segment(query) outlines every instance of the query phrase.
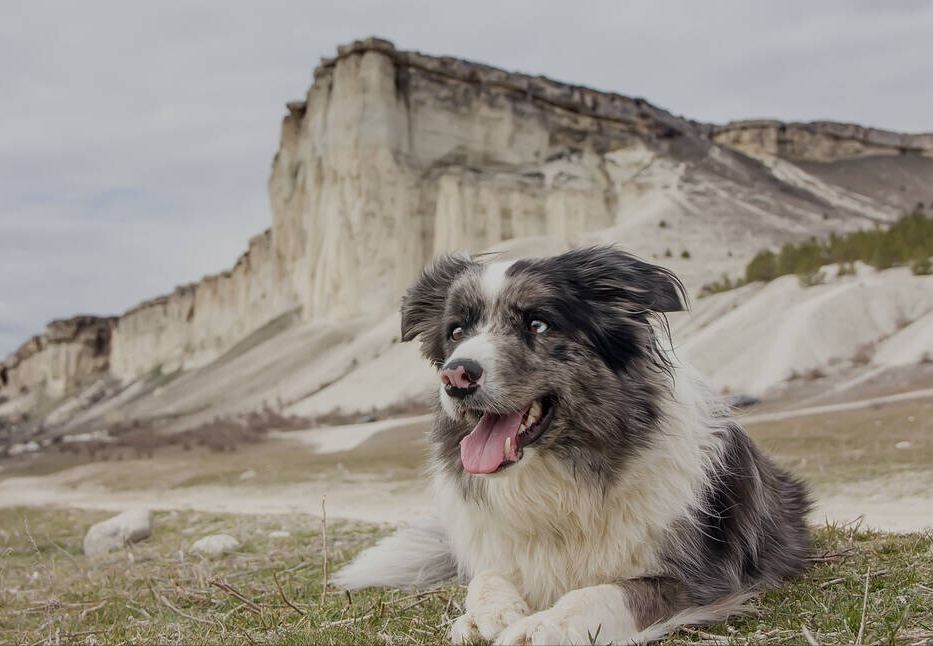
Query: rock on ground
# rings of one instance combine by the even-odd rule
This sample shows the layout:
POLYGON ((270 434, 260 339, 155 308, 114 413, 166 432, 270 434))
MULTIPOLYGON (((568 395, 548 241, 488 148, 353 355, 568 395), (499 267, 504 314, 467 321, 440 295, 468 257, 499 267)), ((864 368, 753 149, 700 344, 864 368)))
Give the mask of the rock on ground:
POLYGON ((152 523, 150 510, 145 508, 136 508, 124 512, 111 518, 93 525, 88 531, 84 539, 83 549, 86 556, 98 556, 123 547, 128 544, 143 540, 151 535, 152 523))
POLYGON ((217 556, 234 550, 240 546, 240 543, 233 537, 227 534, 212 534, 204 537, 192 544, 189 551, 207 556, 217 556))

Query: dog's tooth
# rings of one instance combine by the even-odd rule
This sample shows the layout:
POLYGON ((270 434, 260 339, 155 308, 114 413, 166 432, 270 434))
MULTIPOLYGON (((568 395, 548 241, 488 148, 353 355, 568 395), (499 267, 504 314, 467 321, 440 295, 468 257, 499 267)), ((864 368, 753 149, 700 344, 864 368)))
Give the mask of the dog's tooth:
POLYGON ((511 450, 511 437, 507 437, 505 441, 504 450, 504 456, 508 456, 511 450))
POLYGON ((519 428, 519 434, 520 434, 524 433, 527 429, 525 425, 526 424, 521 424, 519 428))
POLYGON ((537 419, 541 411, 541 406, 540 402, 536 400, 533 403, 530 409, 530 417, 537 419))

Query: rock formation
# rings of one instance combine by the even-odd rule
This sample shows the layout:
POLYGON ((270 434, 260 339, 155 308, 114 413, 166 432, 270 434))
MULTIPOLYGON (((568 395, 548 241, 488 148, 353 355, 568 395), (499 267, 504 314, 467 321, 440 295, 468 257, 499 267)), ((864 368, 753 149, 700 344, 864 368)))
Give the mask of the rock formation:
POLYGON ((753 156, 775 156, 799 162, 829 162, 873 156, 917 155, 933 158, 933 134, 901 134, 857 125, 832 122, 786 123, 773 120, 748 120, 732 122, 721 126, 712 126, 708 130, 714 141, 753 156))
POLYGON ((79 385, 86 377, 107 372, 110 360, 112 332, 117 322, 117 317, 77 316, 70 319, 53 321, 47 325, 46 333, 32 337, 0 365, 0 393, 27 394, 32 387, 41 386, 49 397, 56 398, 79 385))
POLYGON ((640 254, 669 263, 693 288, 726 272, 737 272, 761 246, 887 221, 898 215, 899 201, 879 200, 800 170, 794 161, 827 162, 872 156, 933 157, 933 135, 902 135, 842 124, 784 124, 762 120, 714 126, 681 119, 643 100, 584 88, 459 60, 397 50, 388 41, 369 39, 338 48, 337 57, 322 60, 304 100, 289 102, 269 182, 272 228, 253 239, 232 269, 139 305, 115 319, 82 319, 50 325, 46 336, 34 338, 2 363, 1 395, 39 387, 58 397, 78 383, 105 374, 123 385, 150 374, 166 375, 207 365, 274 319, 295 310, 305 322, 331 322, 390 313, 421 266, 435 254, 451 250, 540 249, 613 240, 640 254))

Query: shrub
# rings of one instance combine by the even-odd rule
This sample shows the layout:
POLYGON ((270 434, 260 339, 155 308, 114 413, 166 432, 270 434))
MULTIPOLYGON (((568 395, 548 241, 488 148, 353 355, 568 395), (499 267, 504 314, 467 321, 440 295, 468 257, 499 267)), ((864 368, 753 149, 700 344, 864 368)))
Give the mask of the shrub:
POLYGON ((687 250, 683 250, 681 254, 681 258, 686 259, 690 259, 691 255, 689 251, 687 250))
POLYGON ((740 278, 733 281, 728 275, 724 273, 720 281, 716 281, 702 285, 699 295, 700 298, 714 294, 732 290, 746 284, 746 281, 740 278))
POLYGON ((916 259, 911 262, 911 270, 914 275, 929 275, 933 274, 933 266, 929 257, 916 259))
POLYGON ((875 349, 873 344, 870 343, 859 346, 855 354, 852 358, 852 363, 856 365, 866 365, 870 363, 874 353, 875 349))
POLYGON ((798 274, 799 281, 802 287, 810 287, 823 284, 825 283, 826 277, 825 273, 819 269, 808 273, 798 274))
POLYGON ((812 381, 827 377, 826 374, 819 368, 812 368, 806 372, 803 376, 805 380, 812 381))
POLYGON ((878 225, 874 228, 841 235, 833 233, 825 240, 818 240, 814 237, 799 243, 787 243, 777 252, 762 249, 746 267, 745 282, 768 281, 783 275, 794 274, 801 276, 801 283, 815 284, 820 267, 834 262, 840 265, 839 275, 855 274, 854 262, 858 260, 880 269, 909 264, 916 276, 933 274, 930 258, 933 254, 933 218, 928 217, 919 203, 916 208, 885 229, 878 225))
POLYGON ((853 262, 843 262, 839 264, 837 276, 854 275, 857 273, 853 262))
POLYGON ((779 275, 777 272, 777 257, 771 250, 765 250, 759 252, 747 266, 745 278, 746 282, 765 281, 771 281, 779 275))

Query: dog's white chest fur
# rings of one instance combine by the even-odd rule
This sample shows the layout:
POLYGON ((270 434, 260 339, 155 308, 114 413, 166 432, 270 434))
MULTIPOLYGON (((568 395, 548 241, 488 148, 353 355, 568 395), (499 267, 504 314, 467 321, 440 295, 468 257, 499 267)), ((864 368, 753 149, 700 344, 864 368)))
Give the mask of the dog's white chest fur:
MULTIPOLYGON (((463 576, 470 578, 481 571, 491 568, 511 580, 532 608, 546 608, 570 590, 659 573, 659 551, 664 547, 666 534, 677 520, 688 520, 705 485, 710 461, 718 457, 718 443, 714 434, 696 432, 701 426, 682 415, 672 415, 654 446, 636 455, 614 488, 604 493, 586 489, 557 459, 529 452, 522 461, 502 473, 484 477, 485 495, 482 501, 465 500, 454 477, 438 472, 435 476, 437 511, 446 529, 463 576)), ((687 412, 676 405, 678 414, 687 412)))

